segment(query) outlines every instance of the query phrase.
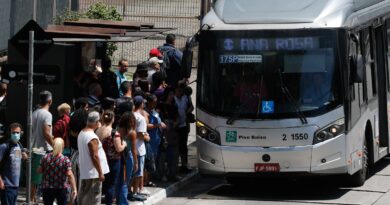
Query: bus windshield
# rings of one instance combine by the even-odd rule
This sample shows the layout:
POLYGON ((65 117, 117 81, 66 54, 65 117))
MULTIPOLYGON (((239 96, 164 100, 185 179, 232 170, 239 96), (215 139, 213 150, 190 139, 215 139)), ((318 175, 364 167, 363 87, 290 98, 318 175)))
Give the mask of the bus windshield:
POLYGON ((206 31, 202 34, 200 42, 200 53, 198 81, 198 101, 200 108, 213 114, 229 117, 260 119, 291 117, 297 117, 297 112, 301 113, 306 116, 312 116, 334 108, 341 104, 340 88, 341 80, 337 58, 336 31, 289 31, 206 31))

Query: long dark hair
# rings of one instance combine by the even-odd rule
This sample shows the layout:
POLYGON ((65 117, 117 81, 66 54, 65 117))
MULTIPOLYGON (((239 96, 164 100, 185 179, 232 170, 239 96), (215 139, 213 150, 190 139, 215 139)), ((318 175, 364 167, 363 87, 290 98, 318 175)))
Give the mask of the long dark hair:
POLYGON ((125 112, 121 117, 117 125, 118 129, 123 129, 127 132, 126 133, 131 130, 135 130, 135 125, 136 125, 135 121, 135 117, 133 113, 131 112, 125 112))

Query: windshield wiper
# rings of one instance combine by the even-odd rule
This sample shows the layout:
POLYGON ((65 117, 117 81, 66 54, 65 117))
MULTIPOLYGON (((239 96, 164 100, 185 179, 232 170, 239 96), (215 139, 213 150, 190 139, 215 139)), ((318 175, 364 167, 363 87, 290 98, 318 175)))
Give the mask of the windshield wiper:
POLYGON ((284 82, 282 73, 279 67, 278 71, 280 79, 282 93, 286 96, 287 100, 291 102, 294 107, 296 111, 297 116, 299 117, 303 125, 304 124, 308 124, 307 119, 298 105, 296 100, 291 94, 288 88, 284 82))

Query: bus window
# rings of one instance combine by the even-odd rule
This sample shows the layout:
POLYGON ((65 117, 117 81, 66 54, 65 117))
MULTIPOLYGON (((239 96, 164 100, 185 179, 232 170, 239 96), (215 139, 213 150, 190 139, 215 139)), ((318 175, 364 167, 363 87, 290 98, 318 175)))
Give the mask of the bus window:
POLYGON ((371 100, 375 95, 376 97, 377 90, 376 86, 375 63, 374 59, 372 57, 373 49, 371 45, 372 39, 372 37, 370 33, 370 28, 365 28, 367 29, 364 29, 361 36, 362 50, 363 55, 365 64, 366 65, 365 74, 364 94, 365 100, 371 100))
POLYGON ((387 57, 387 67, 388 83, 388 91, 390 91, 390 70, 389 72, 390 66, 390 20, 386 20, 387 32, 386 31, 387 37, 387 45, 386 49, 387 57))

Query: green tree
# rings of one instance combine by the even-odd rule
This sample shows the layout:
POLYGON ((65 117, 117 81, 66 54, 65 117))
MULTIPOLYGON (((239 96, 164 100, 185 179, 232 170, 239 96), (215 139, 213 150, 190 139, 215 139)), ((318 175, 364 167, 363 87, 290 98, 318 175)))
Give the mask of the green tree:
MULTIPOLYGON (((117 11, 115 7, 107 5, 103 3, 99 2, 90 6, 88 10, 85 14, 78 12, 67 10, 65 11, 60 15, 55 18, 55 23, 58 24, 63 24, 63 22, 68 20, 71 21, 76 21, 82 18, 96 19, 107 20, 121 21, 123 20, 121 14, 117 11)), ((118 48, 116 44, 114 43, 107 43, 107 56, 111 58, 113 54, 118 48)))
POLYGON ((117 11, 115 7, 106 5, 107 4, 101 3, 97 3, 95 4, 90 6, 89 9, 86 14, 86 17, 90 19, 96 19, 109 20, 122 21, 122 17, 120 13, 117 11))
MULTIPOLYGON (((120 13, 117 11, 115 7, 106 5, 107 4, 101 3, 100 2, 90 6, 86 14, 86 17, 90 19, 112 20, 117 21, 122 21, 122 17, 120 13)), ((111 58, 114 53, 118 48, 116 44, 114 43, 107 43, 107 56, 111 58)))

